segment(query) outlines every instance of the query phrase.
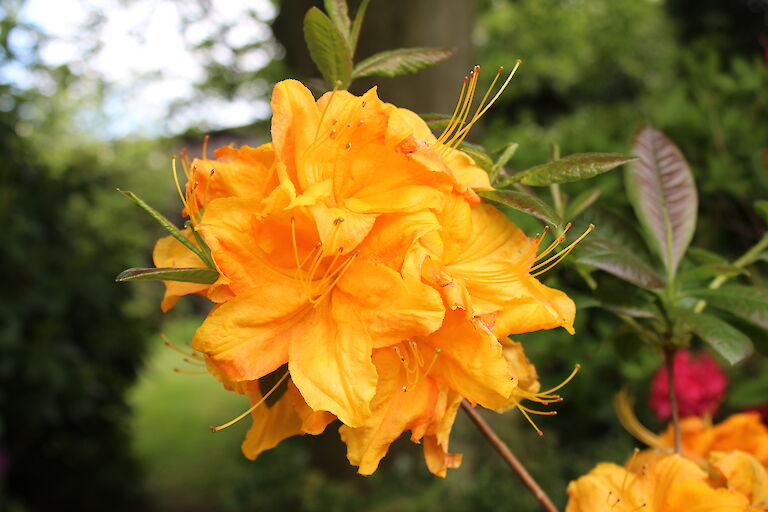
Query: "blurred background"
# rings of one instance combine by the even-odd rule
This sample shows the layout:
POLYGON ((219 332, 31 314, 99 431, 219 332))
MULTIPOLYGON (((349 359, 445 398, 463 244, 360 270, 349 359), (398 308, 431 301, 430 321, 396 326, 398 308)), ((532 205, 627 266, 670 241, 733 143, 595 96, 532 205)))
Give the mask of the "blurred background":
MULTIPOLYGON (((0 4, 0 351, 0 510, 20 512, 52 509, 182 511, 296 510, 301 511, 539 510, 534 501, 463 416, 458 417, 451 446, 465 455, 463 466, 440 481, 426 471, 420 448, 401 438, 373 477, 358 477, 348 464, 335 427, 318 438, 293 438, 251 463, 239 451, 248 420, 213 436, 207 429, 245 410, 245 400, 222 391, 212 377, 194 374, 178 354, 162 346, 161 331, 180 346, 189 342, 208 305, 188 298, 168 315, 159 314, 160 283, 116 284, 113 277, 126 267, 150 265, 153 242, 164 233, 148 216, 118 194, 114 188, 130 189, 180 223, 180 206, 170 173, 170 156, 188 147, 195 156, 208 133, 214 147, 226 143, 257 144, 269 139, 269 95, 274 82, 286 77, 309 79, 318 75, 304 48, 300 22, 311 0, 3 0, 0 4)), ((751 203, 768 197, 768 0, 372 0, 357 58, 400 46, 448 46, 458 50, 453 58, 417 75, 378 80, 381 97, 422 113, 451 111, 466 71, 477 62, 489 71, 522 58, 523 68, 472 138, 493 150, 512 140, 521 145, 509 168, 516 170, 547 161, 550 143, 558 143, 563 152, 629 152, 631 135, 641 123, 651 122, 675 140, 690 162, 700 192, 700 217, 694 245, 735 258, 756 242, 767 228, 751 203)), ((564 504, 566 483, 602 460, 623 461, 636 443, 621 428, 610 405, 613 392, 626 385, 638 398, 637 414, 652 429, 664 428, 647 407, 649 381, 661 362, 605 312, 585 308, 578 316, 575 337, 559 330, 521 337, 545 387, 559 383, 579 361, 584 369, 566 388, 556 417, 541 419, 541 439, 517 413, 486 416, 558 504, 564 504)), ((768 376, 763 360, 756 357, 728 371, 729 389, 719 414, 765 406, 768 376)), ((619 171, 599 178, 603 192, 592 215, 605 219, 598 227, 632 229, 619 171)), ((549 281, 577 297, 587 286, 567 263, 549 281)), ((541 228, 530 219, 517 219, 532 233, 541 228)), ((577 195, 585 185, 563 187, 567 195, 577 195)), ((766 350, 768 340, 757 337, 757 349, 766 350)), ((374 84, 359 82, 355 92, 374 84)))

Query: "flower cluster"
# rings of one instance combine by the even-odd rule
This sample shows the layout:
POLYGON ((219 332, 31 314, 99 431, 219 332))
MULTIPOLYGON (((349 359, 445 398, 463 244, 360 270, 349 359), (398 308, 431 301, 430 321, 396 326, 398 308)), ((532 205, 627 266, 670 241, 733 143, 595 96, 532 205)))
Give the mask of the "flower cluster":
MULTIPOLYGON (((190 242, 209 252, 220 277, 211 285, 168 281, 162 308, 167 311, 182 295, 198 293, 217 303, 193 338, 193 347, 208 368, 229 390, 249 396, 253 423, 242 448, 250 459, 291 435, 320 433, 337 418, 350 461, 364 474, 373 473, 392 442, 409 429, 413 441, 422 443, 428 468, 439 476, 460 463, 460 455, 449 453, 449 434, 461 399, 498 411, 518 407, 526 415, 532 411, 519 403, 525 399, 546 403, 560 399, 550 391, 540 392, 537 375, 519 345, 506 339, 508 335, 561 326, 573 333, 574 304, 564 293, 544 286, 534 277, 558 262, 563 254, 554 253, 562 236, 540 252, 541 237, 531 239, 492 206, 482 203, 476 191, 491 189, 487 174, 456 147, 489 104, 482 104, 469 116, 477 75, 476 71, 466 83, 451 122, 438 138, 416 114, 380 101, 374 88, 359 97, 338 89, 316 100, 302 84, 290 79, 277 84, 272 95, 272 141, 259 147, 219 148, 215 160, 201 159, 184 164, 188 180, 182 199, 192 226, 186 232, 190 242)), ((153 258, 158 267, 200 267, 197 257, 170 236, 157 242, 153 258)))
POLYGON ((711 425, 704 419, 697 417, 686 417, 681 424, 683 457, 670 454, 673 443, 672 427, 659 436, 646 433, 646 440, 653 448, 635 454, 625 467, 607 463, 598 464, 593 470, 570 484, 568 488, 569 502, 566 512, 592 512, 609 511, 618 512, 636 510, 666 512, 704 510, 731 511, 768 510, 768 473, 765 465, 768 461, 768 430, 756 413, 739 413, 731 416, 719 424, 711 425))

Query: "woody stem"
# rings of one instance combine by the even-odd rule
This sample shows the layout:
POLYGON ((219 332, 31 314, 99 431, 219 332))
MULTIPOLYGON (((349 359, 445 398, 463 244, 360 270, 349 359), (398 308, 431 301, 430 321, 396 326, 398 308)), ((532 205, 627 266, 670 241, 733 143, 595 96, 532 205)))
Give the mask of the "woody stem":
POLYGON ((461 404, 463 409, 475 425, 505 461, 519 477, 523 483, 548 512, 558 512, 558 510, 544 491, 515 456, 508 447, 475 409, 471 405, 465 398, 461 404))
POLYGON ((664 349, 664 356, 666 365, 669 400, 671 410, 674 435, 674 445, 675 453, 679 455, 681 454, 682 435, 681 432, 679 414, 675 388, 674 373, 674 363, 675 349, 664 349))

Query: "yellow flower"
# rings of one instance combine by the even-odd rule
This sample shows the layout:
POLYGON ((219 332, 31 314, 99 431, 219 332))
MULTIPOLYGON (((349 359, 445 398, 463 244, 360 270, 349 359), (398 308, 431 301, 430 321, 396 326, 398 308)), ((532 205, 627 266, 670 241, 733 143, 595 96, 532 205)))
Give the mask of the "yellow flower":
MULTIPOLYGON (((557 242, 537 255, 541 238, 530 239, 493 207, 481 203, 476 190, 491 189, 487 174, 456 147, 489 104, 486 97, 473 116, 468 115, 478 77, 476 71, 466 82, 453 119, 441 137, 435 137, 417 115, 381 101, 373 88, 359 98, 345 91, 331 91, 316 101, 302 84, 291 79, 277 84, 273 93, 272 142, 257 148, 220 148, 216 160, 198 159, 184 166, 188 181, 183 200, 192 225, 208 246, 220 278, 212 286, 169 287, 164 302, 168 307, 184 293, 202 293, 217 303, 193 338, 193 347, 226 388, 250 398, 253 423, 242 449, 251 459, 290 435, 319 433, 338 417, 350 460, 365 475, 373 472, 393 441, 409 429, 413 441, 422 443, 428 468, 440 477, 461 462, 461 455, 449 453, 449 434, 461 399, 501 411, 518 405, 525 415, 536 412, 519 405, 524 398, 546 403, 559 400, 551 391, 540 393, 536 372, 517 343, 499 340, 509 334, 562 326, 572 332, 574 303, 561 292, 545 287, 534 277, 570 251, 551 256, 557 242), (260 379, 280 373, 287 388, 267 394, 260 379)), ((157 266, 195 266, 176 241, 159 241, 157 266)))
POLYGON ((570 483, 568 487, 569 500, 565 512, 628 512, 632 511, 655 512, 746 512, 749 502, 743 494, 728 489, 711 487, 707 482, 707 474, 693 462, 674 455, 668 455, 657 459, 635 471, 611 463, 601 463, 586 475, 570 483))
MULTIPOLYGON (((750 454, 763 464, 768 463, 768 428, 761 422, 760 415, 755 412, 733 414, 714 426, 703 418, 695 417, 688 417, 681 420, 682 441, 684 455, 694 459, 705 459, 710 452, 739 450, 750 454)), ((671 424, 659 437, 659 447, 672 448, 674 441, 674 434, 671 424)))
POLYGON ((714 452, 710 454, 709 459, 712 466, 727 482, 727 488, 739 492, 746 496, 750 501, 752 508, 756 510, 768 510, 768 473, 763 465, 754 457, 747 453, 736 450, 731 452, 714 452))

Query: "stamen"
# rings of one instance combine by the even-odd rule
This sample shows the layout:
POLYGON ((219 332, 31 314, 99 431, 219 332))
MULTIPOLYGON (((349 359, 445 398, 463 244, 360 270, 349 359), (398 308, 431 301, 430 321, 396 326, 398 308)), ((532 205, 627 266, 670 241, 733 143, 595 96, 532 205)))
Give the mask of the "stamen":
POLYGON ((503 67, 498 67, 497 73, 478 106, 473 117, 466 127, 465 127, 456 134, 457 139, 454 143, 449 145, 456 147, 462 142, 473 126, 482 115, 481 111, 484 113, 486 111, 481 109, 483 108, 499 77, 503 71, 503 67))
POLYGON ((202 360, 203 359, 200 355, 193 353, 189 353, 183 350, 170 341, 163 333, 159 333, 164 343, 164 345, 180 354, 185 355, 183 356, 191 357, 202 360))
POLYGON ((182 192, 178 178, 176 164, 176 158, 175 155, 172 159, 172 172, 177 191, 181 199, 184 208, 188 210, 187 202, 185 196, 182 192))
POLYGON ((445 148, 450 147, 464 126, 472 105, 477 84, 479 76, 479 66, 476 65, 470 72, 470 78, 469 85, 459 117, 459 121, 454 128, 456 130, 449 140, 441 145, 438 151, 441 155, 445 148))
POLYGON ((299 259, 297 243, 296 237, 295 226, 296 219, 292 215, 290 221, 291 225, 291 232, 292 246, 295 259, 295 262, 297 266, 297 270, 300 270, 301 266, 299 259))
POLYGON ((199 371, 183 370, 178 368, 174 368, 173 371, 177 373, 191 375, 204 375, 208 373, 207 371, 199 371))
POLYGON ((526 419, 532 426, 535 430, 539 436, 543 436, 543 433, 538 427, 528 414, 524 408, 521 408, 520 403, 516 400, 515 399, 515 404, 526 419))
POLYGON ((435 144, 439 146, 450 134, 454 128, 454 124, 457 119, 457 114, 462 103, 469 79, 465 76, 463 80, 462 86, 454 111, 447 125, 441 134, 438 138, 435 144))
MULTIPOLYGON (((560 389, 569 383, 575 376, 581 368, 581 364, 576 364, 573 370, 569 376, 562 382, 558 385, 544 392, 538 393, 541 395, 550 395, 554 392, 560 389)), ((556 397, 560 400, 555 401, 561 401, 560 397, 556 397)))
MULTIPOLYGON (((328 101, 325 106, 322 112, 319 120, 317 126, 316 132, 314 137, 314 141, 317 142, 322 124, 324 120, 326 114, 337 92, 341 86, 341 82, 337 80, 334 85, 333 89, 330 94, 328 101)), ((335 124, 338 120, 334 119, 331 124, 335 124)))
POLYGON ((542 270, 531 274, 534 277, 542 274, 550 270, 562 261, 591 231, 595 229, 595 225, 590 224, 586 231, 577 239, 562 251, 549 259, 532 267, 531 272, 545 265, 549 262, 555 260, 552 264, 542 270))
MULTIPOLYGON (((565 226, 561 235, 556 238, 547 248, 536 257, 534 261, 537 261, 549 254, 553 250, 565 239, 566 234, 572 226, 572 223, 568 222, 565 226)), ((546 235, 546 227, 544 233, 546 235)))
POLYGON ((210 139, 209 135, 205 135, 203 139, 202 152, 202 156, 204 160, 207 160, 207 147, 210 139))
POLYGON ((285 373, 278 381, 257 403, 253 405, 247 410, 243 413, 237 417, 224 424, 217 427, 211 427, 211 431, 215 433, 216 432, 224 429, 236 423, 245 417, 252 412, 264 402, 282 383, 288 376, 290 372, 286 371, 285 373))
MULTIPOLYGON (((469 131, 474 123, 484 115, 491 107, 500 96, 506 88, 522 62, 522 61, 518 59, 514 67, 503 84, 494 96, 482 110, 474 116, 472 121, 460 133, 461 139, 453 145, 458 147, 458 145, 469 131)), ((500 73, 502 70, 500 67, 500 73)))

